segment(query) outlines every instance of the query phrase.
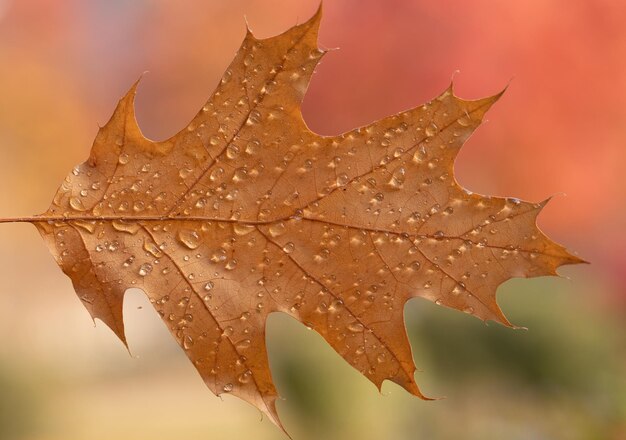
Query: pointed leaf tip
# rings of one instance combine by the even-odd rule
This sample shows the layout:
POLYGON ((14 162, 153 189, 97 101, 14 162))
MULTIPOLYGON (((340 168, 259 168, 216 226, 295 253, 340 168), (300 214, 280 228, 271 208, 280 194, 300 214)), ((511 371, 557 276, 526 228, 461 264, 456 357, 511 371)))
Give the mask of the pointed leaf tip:
POLYGON ((316 34, 318 33, 323 13, 323 7, 322 2, 320 2, 316 11, 308 20, 301 25, 302 26, 312 31, 316 34))

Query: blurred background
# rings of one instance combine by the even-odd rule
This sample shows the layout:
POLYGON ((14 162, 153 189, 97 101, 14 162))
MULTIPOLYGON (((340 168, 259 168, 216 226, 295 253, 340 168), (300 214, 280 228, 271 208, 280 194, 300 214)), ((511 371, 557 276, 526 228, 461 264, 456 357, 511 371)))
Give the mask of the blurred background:
MULTIPOLYGON (((323 47, 342 49, 326 56, 314 77, 303 107, 308 126, 321 134, 335 134, 420 104, 439 94, 454 79, 457 94, 465 98, 484 97, 511 86, 461 152, 456 165, 458 180, 471 191, 537 201, 556 195, 538 219, 542 230, 593 264, 560 269, 565 277, 510 281, 499 288, 499 300, 509 318, 529 331, 505 329, 418 299, 408 304, 405 313, 418 373, 417 381, 427 395, 448 397, 431 403, 418 400, 392 384, 385 384, 381 394, 328 347, 319 336, 286 316, 271 316, 268 333, 272 370, 282 396, 279 411, 293 439, 626 439, 626 427, 626 157, 626 3, 612 0, 528 0, 524 2, 325 0, 320 42, 323 47)), ((0 1, 0 218, 43 213, 66 173, 86 158, 99 125, 107 121, 116 103, 142 72, 147 71, 137 97, 138 120, 148 138, 164 139, 182 128, 203 104, 236 51, 245 33, 244 14, 257 37, 272 36, 313 15, 318 1, 266 0, 131 0, 0 1)), ((94 325, 32 226, 6 223, 0 229, 0 439, 286 439, 252 407, 232 397, 217 398, 208 391, 141 292, 128 291, 125 316, 132 357, 103 324, 94 325)))

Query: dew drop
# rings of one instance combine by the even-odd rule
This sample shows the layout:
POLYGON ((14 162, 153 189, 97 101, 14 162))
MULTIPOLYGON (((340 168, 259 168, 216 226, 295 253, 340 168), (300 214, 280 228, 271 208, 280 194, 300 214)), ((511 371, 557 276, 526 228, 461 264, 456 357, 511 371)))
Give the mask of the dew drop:
POLYGON ((354 333, 358 333, 363 332, 364 328, 363 324, 359 323, 361 322, 354 321, 354 322, 349 323, 347 327, 349 331, 353 332, 354 333))
POLYGON ((90 221, 78 220, 73 222, 73 224, 90 233, 94 233, 95 231, 96 224, 94 221, 90 221))
POLYGON ((159 247, 152 241, 148 239, 144 240, 143 248, 145 251, 149 253, 156 258, 160 258, 163 254, 163 253, 159 247))
POLYGON ((295 246, 294 243, 290 242, 288 242, 282 248, 285 253, 291 253, 295 250, 295 246))
POLYGON ((140 266, 138 273, 140 276, 144 277, 151 273, 153 269, 152 265, 148 264, 149 263, 145 263, 140 266))
POLYGON ((284 223, 283 222, 279 222, 271 225, 270 224, 269 230, 270 234, 272 237, 276 237, 282 235, 286 232, 286 227, 284 223))
POLYGON ((112 225, 115 230, 133 235, 137 233, 140 229, 140 225, 136 223, 132 222, 127 222, 120 220, 113 220, 112 225))
POLYGON ((185 350, 187 350, 191 349, 194 344, 194 341, 191 335, 185 335, 183 339, 183 346, 185 350))
POLYGON ((339 188, 340 187, 347 185, 349 182, 349 177, 346 173, 342 173, 338 175, 336 179, 336 184, 339 188))
POLYGON ((222 167, 218 167, 214 169, 213 169, 209 175, 209 179, 213 182, 214 182, 221 178, 222 174, 224 173, 224 169, 222 167))
POLYGON ((87 209, 84 205, 81 199, 77 197, 71 197, 69 201, 71 208, 77 211, 86 211, 87 209))
POLYGON ((142 201, 135 201, 133 205, 133 210, 136 212, 142 212, 145 208, 145 203, 142 201))
POLYGON ((438 129, 437 125, 433 122, 431 122, 430 125, 427 126, 424 131, 427 137, 431 137, 435 136, 436 133, 437 135, 438 129))
POLYGON ((234 159, 238 156, 240 151, 238 146, 232 144, 228 146, 226 152, 226 156, 230 159, 234 159))
POLYGON ((252 225, 242 224, 238 223, 234 223, 233 228, 233 232, 234 230, 235 234, 241 236, 246 235, 253 231, 254 231, 255 227, 252 225))
POLYGON ((425 161, 427 157, 426 151, 424 146, 422 144, 415 152, 413 156, 413 162, 417 164, 421 163, 425 161))
POLYGON ((232 326, 228 326, 224 328, 221 336, 225 338, 227 338, 233 335, 234 331, 234 330, 232 326))
POLYGON ((236 348, 239 349, 246 349, 250 347, 251 345, 251 340, 249 339, 245 339, 238 341, 236 344, 236 348))
POLYGON ((193 172, 193 169, 192 169, 188 167, 184 167, 179 170, 179 174, 180 178, 185 179, 190 176, 193 172))
POLYGON ((252 140, 246 144, 245 151, 246 153, 251 155, 256 153, 260 145, 259 141, 255 140, 252 140))
POLYGON ((401 189, 404 184, 406 171, 404 167, 398 167, 393 173, 389 181, 388 180, 388 185, 393 189, 401 189))
POLYGON ((230 80, 232 76, 232 71, 230 70, 226 70, 221 80, 221 83, 224 84, 228 83, 230 80))
POLYGON ((134 256, 131 256, 123 262, 122 266, 125 267, 125 268, 130 266, 134 262, 135 258, 134 256))
POLYGON ((239 374, 238 381, 243 384, 244 384, 249 382, 251 378, 252 374, 253 373, 249 370, 246 370, 245 372, 240 375, 239 374))
POLYGON ((235 183, 241 182, 247 178, 248 173, 246 168, 242 167, 235 170, 233 174, 232 181, 235 183))
POLYGON ((247 122, 246 120, 247 125, 251 125, 256 124, 260 122, 262 117, 260 112, 257 110, 252 110, 249 115, 247 122))
POLYGON ((178 234, 178 240, 186 247, 190 249, 195 249, 199 247, 200 242, 200 238, 197 231, 188 229, 181 229, 178 234))
POLYGON ((457 120, 458 124, 464 127, 466 127, 470 125, 471 123, 471 119, 469 115, 467 114, 464 115, 457 120))

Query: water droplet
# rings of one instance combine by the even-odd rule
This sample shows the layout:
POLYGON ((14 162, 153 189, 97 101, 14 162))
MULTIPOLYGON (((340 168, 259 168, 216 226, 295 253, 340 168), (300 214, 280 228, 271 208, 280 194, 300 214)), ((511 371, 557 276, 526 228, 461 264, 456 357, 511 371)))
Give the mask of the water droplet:
POLYGON ((290 242, 288 242, 282 248, 285 253, 291 253, 295 250, 295 246, 294 243, 290 242))
POLYGON ((209 175, 209 179, 213 182, 214 182, 221 178, 222 174, 224 173, 224 169, 222 167, 218 167, 214 169, 213 169, 209 175))
POLYGON ((466 127, 470 125, 471 123, 471 119, 470 117, 467 113, 461 117, 457 120, 458 124, 464 127, 466 127))
POLYGON ((145 263, 141 265, 139 269, 138 274, 143 277, 147 276, 153 269, 152 265, 148 264, 149 263, 145 263))
POLYGON ((388 185, 393 189, 401 189, 405 181, 405 177, 406 171, 404 167, 398 167, 393 173, 389 181, 388 180, 388 185))
POLYGON ((431 122, 425 129, 424 131, 427 137, 433 137, 438 132, 438 128, 436 124, 433 122, 431 122))
POLYGON ((235 234, 241 236, 246 235, 255 230, 255 227, 252 225, 242 224, 238 223, 234 223, 233 226, 233 230, 235 234))
POLYGON ((119 164, 124 165, 128 163, 129 161, 129 155, 125 153, 123 153, 119 156, 118 160, 119 164))
POLYGON ((283 222, 279 222, 277 223, 273 223, 269 228, 270 236, 275 237, 282 235, 286 232, 286 227, 284 223, 283 222))
POLYGON ((226 156, 230 159, 234 159, 238 156, 240 151, 238 146, 232 144, 228 146, 226 150, 226 156))
POLYGON ((78 211, 86 211, 87 209, 84 205, 81 199, 77 197, 71 197, 69 201, 70 206, 75 210, 78 211))
POLYGON ((112 220, 112 225, 115 230, 133 235, 137 233, 140 228, 140 226, 138 223, 122 221, 123 220, 112 220))
POLYGON ((144 241, 143 248, 145 251, 149 253, 156 258, 160 258, 163 254, 161 250, 153 241, 149 239, 145 239, 144 241))
POLYGON ((244 384, 249 382, 252 376, 252 372, 250 370, 246 370, 245 372, 240 375, 239 374, 238 381, 243 384, 244 384))
POLYGON ((349 323, 347 327, 349 331, 356 333, 358 333, 363 332, 364 328, 363 324, 359 323, 361 322, 354 321, 354 322, 349 323))
POLYGON ((256 140, 252 140, 246 144, 245 151, 246 153, 251 155, 256 153, 256 152, 260 146, 260 142, 256 140))
POLYGON ((241 167, 243 168, 238 168, 234 171, 232 179, 233 182, 236 183, 240 182, 246 179, 248 173, 246 167, 241 167))
POLYGON ((232 391, 233 389, 233 385, 232 383, 228 383, 223 386, 223 391, 228 393, 232 391))
POLYGON ((229 261, 228 262, 225 266, 226 269, 229 270, 233 270, 235 269, 237 265, 237 260, 235 259, 233 259, 229 261))
POLYGON ((204 285, 204 289, 205 291, 209 291, 213 289, 214 285, 214 284, 211 280, 204 285))
POLYGON ((225 84, 229 82, 232 76, 232 71, 228 70, 226 70, 222 77, 221 82, 223 84, 225 84))
POLYGON ((262 117, 260 112, 257 110, 252 110, 250 113, 248 118, 246 122, 247 125, 251 125, 256 124, 260 122, 262 117))
POLYGON ((133 210, 136 212, 140 212, 144 210, 145 208, 145 203, 142 201, 135 201, 133 205, 133 210))
POLYGON ((96 221, 91 221, 77 220, 73 222, 73 224, 90 233, 95 233, 96 221))
POLYGON ((349 176, 345 173, 340 173, 336 178, 336 183, 338 187, 341 187, 347 185, 349 182, 349 176))
POLYGON ((185 179, 190 176, 193 172, 193 171, 194 170, 189 167, 184 167, 179 170, 179 174, 180 178, 185 179))
POLYGON ((183 229, 179 231, 178 236, 179 241, 185 246, 190 249, 195 249, 199 247, 200 242, 200 238, 197 231, 188 229, 183 229))
POLYGON ((194 341, 191 335, 185 335, 183 339, 183 346, 185 350, 187 350, 191 349, 194 344, 194 341))
POLYGON ((426 160, 427 156, 425 148, 422 144, 421 146, 418 147, 413 156, 413 162, 417 164, 424 162, 426 160))
POLYGON ((249 339, 245 339, 241 340, 236 343, 236 348, 239 349, 245 349, 249 348, 251 344, 251 340, 249 339))

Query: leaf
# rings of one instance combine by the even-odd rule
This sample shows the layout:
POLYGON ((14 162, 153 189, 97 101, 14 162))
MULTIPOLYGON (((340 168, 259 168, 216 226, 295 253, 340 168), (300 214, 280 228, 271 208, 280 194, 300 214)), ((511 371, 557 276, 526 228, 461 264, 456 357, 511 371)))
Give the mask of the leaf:
POLYGON ((496 303, 496 287, 509 278, 555 275, 557 266, 582 262, 549 239, 536 227, 536 217, 547 202, 531 203, 514 199, 476 195, 460 187, 453 177, 453 162, 460 148, 501 94, 471 102, 456 97, 451 87, 429 103, 338 136, 323 137, 308 130, 299 107, 312 74, 325 52, 316 46, 321 13, 276 37, 260 40, 249 33, 211 98, 186 128, 169 139, 158 143, 144 138, 136 122, 133 102, 137 84, 122 98, 109 122, 98 133, 87 161, 77 166, 63 182, 46 214, 25 220, 35 224, 92 317, 104 321, 126 345, 122 315, 123 292, 132 287, 143 289, 170 330, 214 394, 230 393, 252 403, 280 427, 275 405, 277 393, 271 377, 265 345, 265 323, 269 312, 285 312, 319 333, 348 362, 380 388, 384 379, 394 381, 416 396, 424 398, 414 380, 415 368, 402 317, 405 301, 417 296, 490 320, 511 326, 496 303))

